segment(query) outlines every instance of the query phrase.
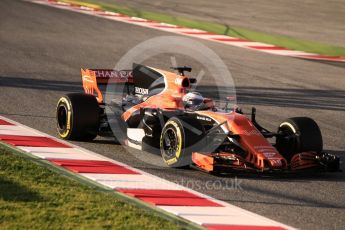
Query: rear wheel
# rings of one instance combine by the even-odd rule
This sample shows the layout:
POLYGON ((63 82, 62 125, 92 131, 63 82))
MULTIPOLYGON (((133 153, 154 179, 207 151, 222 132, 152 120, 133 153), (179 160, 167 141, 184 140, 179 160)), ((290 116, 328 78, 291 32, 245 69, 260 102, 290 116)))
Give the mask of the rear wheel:
POLYGON ((306 117, 294 117, 288 119, 280 124, 278 131, 281 135, 277 137, 276 142, 276 147, 279 152, 288 160, 290 160, 294 154, 307 151, 314 151, 320 153, 323 149, 323 145, 322 136, 319 128, 317 124, 313 119, 306 117))
POLYGON ((173 167, 184 167, 189 166, 192 162, 192 152, 198 150, 200 145, 199 141, 202 139, 203 129, 201 124, 193 119, 185 118, 181 118, 173 117, 167 121, 162 130, 160 140, 160 144, 161 154, 163 159, 168 166, 173 167), (191 127, 186 129, 186 126, 191 127))
POLYGON ((77 140, 84 141, 93 140, 97 136, 99 128, 99 106, 97 101, 95 97, 91 95, 85 94, 76 93, 72 93, 64 96, 59 99, 56 110, 57 128, 58 134, 60 138, 71 140, 77 140))

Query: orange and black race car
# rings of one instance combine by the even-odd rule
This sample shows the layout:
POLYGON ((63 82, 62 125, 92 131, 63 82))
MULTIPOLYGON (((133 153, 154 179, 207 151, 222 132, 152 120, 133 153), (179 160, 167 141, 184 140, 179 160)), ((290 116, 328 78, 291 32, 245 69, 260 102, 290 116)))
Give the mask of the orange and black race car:
POLYGON ((255 120, 256 110, 253 108, 249 119, 237 106, 233 106, 229 100, 214 100, 204 97, 191 86, 196 85, 196 79, 185 76, 186 71, 191 72, 191 67, 178 67, 174 68, 178 73, 170 72, 137 64, 130 70, 81 69, 82 80, 85 93, 73 93, 62 96, 58 102, 56 113, 58 134, 62 139, 77 140, 93 140, 97 135, 104 136, 114 136, 123 143, 129 146, 142 149, 159 149, 165 163, 172 167, 183 167, 191 165, 211 173, 224 173, 236 171, 269 172, 280 171, 284 172, 291 171, 295 172, 306 171, 339 171, 339 157, 323 152, 323 142, 320 130, 315 121, 307 117, 296 117, 290 118, 280 124, 276 132, 271 132, 259 125, 255 120))

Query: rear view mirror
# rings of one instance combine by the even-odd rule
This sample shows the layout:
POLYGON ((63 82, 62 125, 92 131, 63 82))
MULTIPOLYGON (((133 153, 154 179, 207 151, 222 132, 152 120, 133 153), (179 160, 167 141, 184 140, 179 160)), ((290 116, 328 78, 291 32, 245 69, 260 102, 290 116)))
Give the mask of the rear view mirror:
POLYGON ((191 84, 196 84, 197 83, 197 79, 195 78, 189 78, 190 85, 191 84))

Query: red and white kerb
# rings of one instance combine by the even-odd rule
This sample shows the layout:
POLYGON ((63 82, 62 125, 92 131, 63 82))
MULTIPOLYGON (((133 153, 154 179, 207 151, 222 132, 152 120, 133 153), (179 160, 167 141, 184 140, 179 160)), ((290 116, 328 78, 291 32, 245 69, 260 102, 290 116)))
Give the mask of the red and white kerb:
POLYGON ((80 147, 38 131, 1 116, 0 117, 0 141, 13 146, 33 156, 50 162, 80 176, 87 178, 101 185, 115 190, 120 193, 134 198, 140 201, 151 205, 209 229, 225 230, 228 229, 273 229, 294 229, 291 227, 245 210, 230 204, 213 198, 190 189, 160 178, 117 161, 108 158, 80 147))

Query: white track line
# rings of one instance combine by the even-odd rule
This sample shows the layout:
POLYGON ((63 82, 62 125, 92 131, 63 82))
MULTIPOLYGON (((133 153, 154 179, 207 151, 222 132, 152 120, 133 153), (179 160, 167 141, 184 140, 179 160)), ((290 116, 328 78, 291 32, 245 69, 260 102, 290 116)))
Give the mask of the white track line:
POLYGON ((264 219, 260 217, 251 215, 253 213, 239 213, 237 209, 226 207, 199 207, 177 206, 157 206, 178 216, 188 219, 201 225, 211 224, 215 224, 219 225, 223 224, 230 225, 242 225, 255 226, 270 226, 271 224, 269 219, 264 219))
POLYGON ((44 159, 64 159, 85 160, 106 160, 102 157, 96 156, 97 155, 87 153, 78 149, 79 148, 61 148, 43 147, 45 148, 39 147, 35 147, 19 146, 18 148, 30 153, 35 156, 44 159))
POLYGON ((41 136, 43 135, 34 132, 30 132, 30 130, 22 129, 24 128, 16 126, 10 125, 0 125, 0 135, 14 135, 19 136, 24 134, 28 135, 29 132, 30 134, 30 136, 41 136))
POLYGON ((146 175, 131 175, 127 174, 119 176, 114 174, 105 174, 85 173, 81 173, 80 175, 84 176, 90 179, 107 186, 114 189, 118 188, 135 189, 139 188, 142 189, 163 189, 176 190, 180 190, 183 188, 175 186, 177 185, 170 182, 159 180, 150 176, 146 175))

